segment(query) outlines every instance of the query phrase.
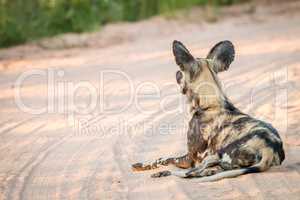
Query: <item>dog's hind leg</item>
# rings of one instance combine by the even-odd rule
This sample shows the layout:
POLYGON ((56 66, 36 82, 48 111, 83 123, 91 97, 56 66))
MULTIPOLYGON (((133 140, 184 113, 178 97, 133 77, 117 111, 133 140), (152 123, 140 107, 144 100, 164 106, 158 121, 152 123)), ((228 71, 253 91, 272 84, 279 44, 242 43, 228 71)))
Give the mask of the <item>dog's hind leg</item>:
POLYGON ((220 162, 220 157, 217 155, 211 155, 204 158, 204 159, 201 163, 199 167, 196 167, 190 170, 187 174, 187 176, 192 176, 194 172, 195 173, 201 174, 204 170, 210 167, 213 167, 219 164, 220 162))
POLYGON ((245 168, 237 169, 221 172, 211 176, 203 177, 198 180, 200 182, 211 182, 220 180, 226 178, 232 178, 245 174, 262 172, 265 171, 271 167, 272 162, 274 158, 274 154, 273 156, 274 151, 271 148, 267 147, 265 148, 260 150, 262 155, 262 157, 260 161, 256 164, 252 166, 245 168))
POLYGON ((161 166, 166 166, 171 164, 176 166, 177 167, 186 169, 187 168, 193 167, 194 163, 194 161, 190 158, 188 154, 185 155, 180 157, 170 158, 165 158, 167 159, 160 158, 151 163, 147 164, 141 163, 136 163, 132 165, 133 172, 134 171, 143 171, 155 169, 160 167, 161 166))

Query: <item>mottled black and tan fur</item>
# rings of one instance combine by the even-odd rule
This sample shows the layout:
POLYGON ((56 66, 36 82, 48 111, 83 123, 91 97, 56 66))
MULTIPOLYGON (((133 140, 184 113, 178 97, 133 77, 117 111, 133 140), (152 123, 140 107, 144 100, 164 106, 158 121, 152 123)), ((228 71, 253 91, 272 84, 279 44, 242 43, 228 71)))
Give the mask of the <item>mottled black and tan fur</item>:
POLYGON ((227 70, 234 59, 235 53, 234 47, 230 41, 224 41, 220 42, 213 47, 206 58, 198 59, 194 58, 184 45, 178 41, 173 41, 173 51, 176 62, 179 66, 181 70, 176 73, 176 79, 181 88, 181 92, 186 95, 190 103, 191 118, 187 135, 188 143, 188 153, 181 157, 175 158, 159 159, 152 163, 148 164, 137 163, 133 165, 133 169, 137 171, 148 170, 156 168, 160 165, 166 165, 173 164, 178 167, 187 170, 171 171, 163 171, 152 175, 152 177, 158 177, 171 175, 171 174, 182 177, 202 177, 199 181, 215 181, 224 178, 234 177, 248 173, 262 172, 268 169, 272 166, 280 165, 283 161, 285 156, 281 139, 278 133, 270 124, 256 119, 248 115, 243 113, 232 104, 227 98, 223 92, 217 76, 218 73, 227 70))

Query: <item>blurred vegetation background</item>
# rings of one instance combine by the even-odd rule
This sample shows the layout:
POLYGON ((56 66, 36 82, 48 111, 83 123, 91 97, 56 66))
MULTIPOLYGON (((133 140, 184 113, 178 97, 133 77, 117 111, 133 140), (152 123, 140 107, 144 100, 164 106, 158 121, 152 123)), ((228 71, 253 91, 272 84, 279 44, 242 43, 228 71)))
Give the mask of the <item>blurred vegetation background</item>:
POLYGON ((72 32, 77 32, 92 31, 98 29, 102 25, 110 22, 123 21, 136 21, 142 19, 148 18, 154 15, 168 13, 178 9, 185 9, 195 5, 205 5, 209 4, 214 6, 225 5, 229 5, 235 3, 240 0, 0 0, 0 47, 7 47, 43 37, 56 35, 61 33, 72 32))

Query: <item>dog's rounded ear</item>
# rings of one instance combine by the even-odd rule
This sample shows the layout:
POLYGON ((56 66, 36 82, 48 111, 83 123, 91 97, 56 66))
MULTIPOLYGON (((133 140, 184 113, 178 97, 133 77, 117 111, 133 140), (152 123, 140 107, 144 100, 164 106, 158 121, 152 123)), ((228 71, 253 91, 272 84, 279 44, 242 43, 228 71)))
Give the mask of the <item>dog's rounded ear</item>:
POLYGON ((207 59, 212 59, 214 64, 214 70, 216 73, 224 71, 228 69, 230 65, 233 61, 235 56, 235 51, 232 42, 226 40, 218 43, 211 49, 207 56, 207 59))
POLYGON ((179 65, 180 69, 183 70, 188 70, 188 64, 189 64, 195 61, 194 57, 191 54, 187 48, 180 42, 176 40, 173 43, 173 54, 174 54, 177 65, 179 65))

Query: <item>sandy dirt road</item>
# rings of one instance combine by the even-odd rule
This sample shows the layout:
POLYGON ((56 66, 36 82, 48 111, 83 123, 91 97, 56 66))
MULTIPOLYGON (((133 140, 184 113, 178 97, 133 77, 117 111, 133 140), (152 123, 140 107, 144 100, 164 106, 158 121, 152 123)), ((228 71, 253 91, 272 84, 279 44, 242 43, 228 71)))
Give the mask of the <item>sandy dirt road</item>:
POLYGON ((234 199, 300 199, 300 66, 300 4, 296 2, 289 5, 293 12, 282 12, 280 5, 273 9, 255 14, 228 18, 214 24, 173 22, 156 19, 127 26, 134 32, 135 39, 102 48, 94 47, 65 50, 42 50, 29 53, 30 48, 22 47, 11 50, 2 50, 0 54, 11 55, 0 61, 1 68, 0 87, 0 199, 26 199, 31 200, 58 199, 234 199), (181 155, 186 151, 186 138, 185 134, 187 121, 184 98, 180 95, 175 82, 175 73, 177 69, 171 53, 171 42, 175 39, 183 41, 195 55, 205 56, 211 46, 220 40, 229 39, 236 45, 237 58, 229 70, 220 75, 227 95, 240 109, 257 117, 273 123, 283 137, 286 153, 286 159, 282 166, 272 169, 266 173, 246 175, 233 179, 224 180, 214 183, 199 183, 196 178, 191 180, 172 177, 153 179, 149 177, 152 172, 132 173, 130 164, 140 161, 150 161, 158 157, 181 155), (19 51, 25 55, 14 59, 13 52, 19 51), (41 112, 36 114, 27 112, 41 112))

